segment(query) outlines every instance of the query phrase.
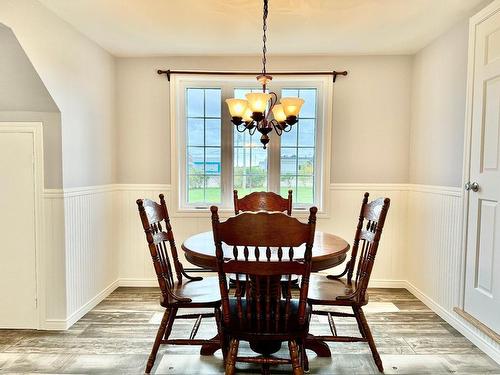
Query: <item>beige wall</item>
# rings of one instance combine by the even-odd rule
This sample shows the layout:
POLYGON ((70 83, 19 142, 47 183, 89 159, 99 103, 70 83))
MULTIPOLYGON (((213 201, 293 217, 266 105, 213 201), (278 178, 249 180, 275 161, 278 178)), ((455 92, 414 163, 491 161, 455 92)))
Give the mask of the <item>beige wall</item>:
MULTIPOLYGON (((67 188, 73 187, 104 184, 115 182, 115 67, 114 58, 107 52, 34 0, 1 0, 0 5, 0 22, 11 28, 61 112, 62 149, 63 161, 63 186, 67 188)), ((46 150, 58 145, 48 144, 46 150)))
POLYGON ((412 107, 410 140, 409 183, 450 186, 460 187, 462 178, 467 67, 468 33, 468 21, 462 21, 450 30, 415 55, 414 60, 412 90, 412 107))
MULTIPOLYGON (((332 138, 333 142, 332 182, 406 183, 408 179, 408 161, 410 101, 411 56, 307 57, 271 57, 269 59, 269 70, 349 70, 348 77, 339 77, 334 87, 333 124, 332 138)), ((170 183, 169 142, 169 86, 166 76, 157 76, 156 69, 235 70, 258 70, 260 66, 260 57, 182 57, 148 58, 117 58, 118 174, 118 183, 170 183)))

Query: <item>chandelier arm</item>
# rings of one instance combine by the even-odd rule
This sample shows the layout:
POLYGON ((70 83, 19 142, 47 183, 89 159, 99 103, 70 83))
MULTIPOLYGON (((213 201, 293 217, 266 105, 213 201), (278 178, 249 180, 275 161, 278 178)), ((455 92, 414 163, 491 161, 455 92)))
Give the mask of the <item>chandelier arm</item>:
POLYGON ((293 125, 288 125, 284 130, 283 128, 283 132, 287 133, 291 131, 293 127, 293 125))
POLYGON ((254 135, 258 127, 258 123, 254 128, 249 130, 249 135, 252 136, 254 135))
POLYGON ((265 119, 267 120, 269 116, 272 111, 273 108, 276 104, 278 100, 277 94, 274 92, 270 92, 271 97, 270 100, 270 106, 268 111, 266 114, 265 119))
POLYGON ((278 136, 281 136, 283 132, 283 131, 280 126, 277 120, 273 119, 268 123, 273 126, 273 128, 278 136))
POLYGON ((240 130, 240 127, 241 123, 240 125, 235 125, 237 131, 241 133, 245 132, 246 128, 244 125, 242 130, 240 130))

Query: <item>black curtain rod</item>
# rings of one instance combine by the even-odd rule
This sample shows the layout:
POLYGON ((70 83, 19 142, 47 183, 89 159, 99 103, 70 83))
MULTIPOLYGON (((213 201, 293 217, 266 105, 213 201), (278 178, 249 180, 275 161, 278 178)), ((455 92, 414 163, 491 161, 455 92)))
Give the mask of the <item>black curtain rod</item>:
MULTIPOLYGON (((220 72, 214 71, 195 71, 161 70, 156 70, 159 75, 165 74, 169 82, 172 74, 195 74, 218 75, 252 75, 256 76, 262 73, 260 72, 250 72, 224 71, 220 72)), ((269 72, 266 74, 273 75, 332 75, 333 79, 333 82, 335 82, 338 75, 347 76, 348 72, 346 71, 336 71, 312 72, 307 72, 269 72)))

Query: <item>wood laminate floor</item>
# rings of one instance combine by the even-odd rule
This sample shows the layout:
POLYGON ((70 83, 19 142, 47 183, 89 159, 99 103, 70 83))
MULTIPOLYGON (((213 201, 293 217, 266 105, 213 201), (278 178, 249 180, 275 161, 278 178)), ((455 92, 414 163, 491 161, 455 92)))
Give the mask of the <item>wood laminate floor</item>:
MULTIPOLYGON (((161 317, 162 309, 158 303, 159 290, 155 288, 119 288, 67 331, 0 330, 0 373, 35 373, 80 374, 95 373, 118 374, 142 374, 161 317)), ((500 374, 499 366, 405 289, 370 289, 370 302, 365 311, 386 370, 385 374, 500 374)), ((317 358, 310 352, 310 374, 378 374, 367 345, 363 343, 331 343, 332 358, 317 358)), ((160 349, 153 372, 164 374, 222 374, 223 370, 220 352, 208 357, 199 356, 199 346, 164 346, 160 349)), ((339 334, 355 334, 357 330, 356 323, 351 319, 336 319, 339 334)), ((192 322, 185 319, 174 324, 172 337, 181 337, 190 331, 192 322)), ((323 318, 314 316, 311 329, 313 333, 328 333, 328 324, 323 318)), ((199 336, 209 338, 215 334, 215 322, 206 319, 200 328, 199 336)), ((241 373, 259 373, 255 367, 240 365, 241 373)), ((289 367, 274 368, 273 373, 289 373, 289 367)), ((242 351, 250 350, 242 344, 242 351)))

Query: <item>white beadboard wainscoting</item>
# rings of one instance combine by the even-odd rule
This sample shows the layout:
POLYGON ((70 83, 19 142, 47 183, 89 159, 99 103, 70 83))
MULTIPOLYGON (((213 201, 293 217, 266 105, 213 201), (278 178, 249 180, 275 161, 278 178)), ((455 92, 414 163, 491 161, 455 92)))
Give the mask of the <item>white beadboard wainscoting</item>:
POLYGON ((118 286, 117 245, 117 237, 114 213, 116 189, 111 185, 59 190, 46 190, 45 197, 46 248, 48 252, 46 260, 48 266, 47 277, 47 290, 56 289, 57 293, 50 293, 52 299, 46 298, 48 309, 46 315, 45 329, 67 329, 112 292, 118 286), (57 311, 51 311, 52 307, 57 305, 57 311))
POLYGON ((435 312, 497 362, 500 363, 500 344, 466 321, 453 311, 454 307, 462 306, 461 297, 463 274, 462 222, 463 202, 462 188, 454 188, 414 185, 410 185, 408 193, 408 233, 406 261, 406 288, 435 312))
MULTIPOLYGON (((330 190, 330 208, 327 212, 327 217, 318 218, 317 229, 336 234, 351 242, 356 228, 358 215, 364 192, 369 190, 373 198, 386 195, 392 199, 391 206, 381 247, 374 270, 372 286, 386 286, 403 287, 404 249, 406 245, 407 185, 373 184, 332 184, 330 190)), ((117 222, 119 226, 120 240, 118 244, 120 256, 120 285, 133 286, 153 286, 157 284, 142 227, 138 215, 136 202, 137 198, 148 198, 158 200, 158 195, 163 192, 168 205, 171 201, 171 192, 168 185, 118 185, 117 209, 120 214, 117 222)), ((191 217, 185 215, 179 216, 171 215, 171 219, 177 244, 185 267, 194 267, 183 259, 180 245, 187 237, 198 232, 211 230, 211 222, 209 210, 191 217)))
MULTIPOLYGON (((60 191, 47 191, 45 195, 47 288, 45 329, 62 329, 71 325, 119 286, 153 286, 157 285, 143 231, 138 215, 136 202, 138 198, 158 199, 160 193, 164 194, 168 205, 173 206, 170 185, 119 184, 60 191), (57 272, 64 263, 64 273, 57 272)), ((337 234, 352 243, 363 192, 369 191, 372 199, 384 195, 392 200, 371 283, 371 287, 398 287, 407 288, 431 308, 494 359, 500 363, 500 346, 466 322, 453 312, 453 308, 460 305, 462 262, 461 234, 462 192, 460 188, 403 184, 331 184, 328 213, 318 219, 318 229, 337 234)), ((194 267, 183 259, 180 244, 190 235, 211 229, 210 215, 208 211, 194 216, 170 215, 181 258, 186 267, 194 267)))

